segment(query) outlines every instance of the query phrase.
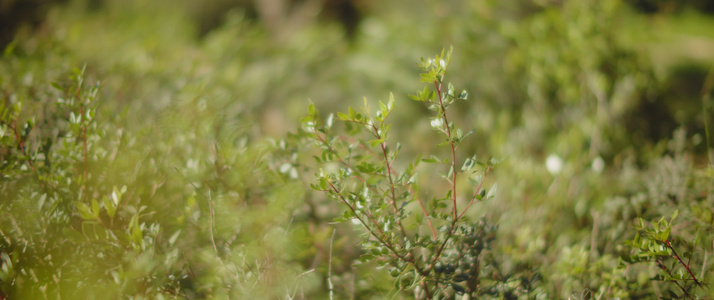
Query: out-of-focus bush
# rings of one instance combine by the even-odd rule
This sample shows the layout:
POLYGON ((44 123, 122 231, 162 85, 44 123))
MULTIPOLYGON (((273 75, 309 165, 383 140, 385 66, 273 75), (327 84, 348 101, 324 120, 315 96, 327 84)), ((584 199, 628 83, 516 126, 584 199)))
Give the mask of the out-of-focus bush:
MULTIPOLYGON (((709 161, 711 141, 706 131, 712 106, 705 96, 711 93, 711 47, 710 18, 685 9, 661 10, 644 17, 624 1, 423 1, 417 5, 398 2, 353 1, 361 16, 349 40, 328 6, 321 17, 310 15, 288 31, 272 28, 250 1, 227 9, 223 1, 125 1, 70 1, 66 6, 50 9, 40 31, 20 31, 0 59, 1 146, 0 219, 0 271, 3 295, 27 298, 100 296, 99 292, 147 297, 327 297, 327 277, 332 279, 336 296, 366 298, 394 293, 388 274, 370 263, 351 265, 362 252, 354 246, 360 239, 350 227, 329 224, 338 207, 305 188, 314 171, 308 167, 312 157, 278 141, 286 132, 295 132, 309 97, 321 111, 336 111, 365 96, 374 105, 393 92, 401 108, 390 116, 396 125, 391 133, 405 142, 404 158, 422 154, 440 138, 436 134, 415 135, 430 128, 416 121, 430 112, 403 96, 419 88, 412 79, 418 70, 414 62, 451 44, 456 50, 449 71, 455 85, 470 90, 470 104, 452 112, 449 120, 474 128, 480 144, 461 144, 464 151, 507 158, 491 178, 502 186, 494 201, 473 208, 469 217, 485 215, 500 228, 491 252, 504 274, 532 280, 533 291, 554 299, 574 296, 631 297, 662 295, 664 290, 682 294, 675 284, 652 284, 653 266, 642 263, 622 270, 619 256, 633 254, 622 242, 635 238, 637 217, 652 221, 678 210, 683 230, 672 229, 679 248, 695 239, 687 234, 710 224, 706 207, 711 207, 711 177, 704 165, 709 161), (675 136, 685 147, 676 148, 667 141, 681 124, 686 129, 675 136), (218 14, 215 25, 198 22, 203 14, 218 14)), ((707 247, 689 251, 706 272, 707 247)), ((290 5, 295 9, 312 0, 290 5)))
MULTIPOLYGON (((224 295, 231 298, 272 297, 297 293, 310 293, 316 286, 314 274, 306 272, 301 263, 313 246, 306 234, 307 224, 290 224, 302 201, 303 186, 271 169, 266 157, 274 146, 255 138, 249 102, 232 101, 219 83, 200 77, 200 59, 173 64, 172 60, 185 54, 187 43, 155 32, 144 33, 140 28, 162 24, 147 17, 132 18, 115 9, 114 21, 123 22, 123 31, 102 31, 107 37, 88 24, 101 24, 100 17, 84 19, 82 23, 57 23, 59 36, 33 37, 7 50, 0 66, 2 147, 1 230, 2 295, 12 298, 97 298, 111 296, 199 298, 224 295), (71 71, 73 66, 85 64, 87 69, 71 71)), ((179 27, 163 28, 165 33, 184 34, 179 27)))

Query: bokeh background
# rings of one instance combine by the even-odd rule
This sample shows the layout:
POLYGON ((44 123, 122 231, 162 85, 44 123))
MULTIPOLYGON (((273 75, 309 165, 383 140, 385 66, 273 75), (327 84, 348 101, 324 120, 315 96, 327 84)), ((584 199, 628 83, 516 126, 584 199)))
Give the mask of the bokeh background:
MULTIPOLYGON (((654 267, 622 269, 619 255, 628 251, 622 241, 632 238, 635 218, 656 219, 679 209, 687 225, 681 235, 704 231, 700 238, 710 242, 712 195, 712 106, 710 97, 714 84, 714 3, 704 0, 531 0, 433 1, 315 0, 0 0, 0 118, 0 174, 0 299, 93 298, 263 298, 328 299, 328 277, 334 284, 332 291, 338 299, 411 298, 394 287, 386 271, 369 264, 354 264, 360 253, 360 230, 348 224, 331 224, 342 208, 309 189, 315 171, 309 153, 285 141, 288 134, 297 132, 310 100, 325 114, 387 99, 392 91, 396 100, 391 138, 405 145, 404 160, 436 150, 437 136, 429 127, 427 108, 407 97, 421 87, 415 62, 454 46, 446 80, 471 94, 450 117, 463 128, 475 128, 475 138, 460 149, 466 154, 506 159, 488 180, 500 186, 496 197, 471 209, 474 217, 484 216, 500 226, 493 254, 505 263, 500 267, 513 278, 531 278, 525 298, 612 297, 647 297, 662 292, 646 281, 655 271, 654 267), (90 106, 95 112, 82 133, 72 135, 73 114, 90 106), (98 89, 97 97, 75 108, 56 105, 60 99, 81 98, 92 86, 98 89), (93 218, 81 213, 81 202, 91 209, 95 201, 99 214, 93 218), (116 215, 109 217, 104 199, 116 199, 116 215)), ((711 268, 705 253, 700 253, 702 274, 711 268)), ((503 286, 527 284, 506 278, 503 286)), ((435 191, 445 188, 424 176, 435 191)))

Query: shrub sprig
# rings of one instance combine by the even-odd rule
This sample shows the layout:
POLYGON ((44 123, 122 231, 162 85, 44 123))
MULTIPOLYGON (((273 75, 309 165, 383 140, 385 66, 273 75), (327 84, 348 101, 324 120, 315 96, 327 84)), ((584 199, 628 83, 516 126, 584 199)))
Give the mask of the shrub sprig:
POLYGON ((449 120, 448 110, 459 100, 467 100, 468 94, 465 90, 457 94, 453 85, 444 81, 452 53, 451 49, 431 59, 422 59, 418 65, 422 72, 421 81, 428 84, 409 98, 428 105, 435 113, 430 119, 431 127, 445 138, 438 146, 449 146, 450 152, 446 158, 431 154, 428 158, 416 157, 401 171, 394 165, 402 146, 400 142, 392 142, 389 133, 392 125, 387 120, 395 107, 394 96, 390 94, 388 102, 379 101, 379 108, 373 113, 366 99, 360 112, 349 106, 347 113, 336 113, 337 118, 344 123, 344 133, 336 133, 334 125, 335 115, 331 114, 323 121, 313 103, 308 106, 308 115, 301 121, 305 134, 321 152, 314 157, 322 167, 316 175, 318 181, 310 186, 340 202, 347 209, 335 221, 351 221, 362 226, 367 234, 363 243, 366 252, 361 257, 362 261, 374 261, 383 266, 388 266, 390 274, 395 278, 395 289, 412 290, 417 298, 444 297, 455 293, 475 296, 490 291, 479 282, 489 261, 484 262, 484 254, 494 239, 496 227, 487 223, 485 218, 474 224, 465 214, 473 204, 495 196, 496 185, 488 193, 484 187, 485 176, 500 162, 494 158, 482 164, 473 156, 466 158, 460 169, 456 162, 461 159, 458 149, 463 140, 473 134, 473 130, 465 132, 449 120), (449 188, 445 195, 425 202, 419 192, 418 168, 422 162, 445 166, 449 171, 442 175, 449 188), (460 206, 458 194, 458 176, 468 176, 474 190, 465 206, 460 206), (407 220, 414 220, 416 229, 405 225, 407 220), (419 234, 426 229, 430 234, 419 234))

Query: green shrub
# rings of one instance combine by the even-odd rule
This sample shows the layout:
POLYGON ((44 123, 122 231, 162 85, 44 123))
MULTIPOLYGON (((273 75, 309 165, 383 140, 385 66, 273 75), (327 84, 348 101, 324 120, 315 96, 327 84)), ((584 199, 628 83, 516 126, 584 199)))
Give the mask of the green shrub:
MULTIPOLYGON (((227 104, 195 97, 213 91, 192 85, 185 89, 156 91, 176 97, 170 108, 153 112, 141 103, 145 110, 132 110, 106 98, 117 95, 111 85, 103 86, 84 69, 58 74, 44 70, 57 68, 52 56, 42 52, 22 55, 25 49, 15 48, 0 65, 0 84, 2 99, 0 103, 0 155, 2 159, 0 189, 0 290, 3 297, 28 299, 129 297, 140 298, 203 298, 209 295, 235 298, 254 297, 275 297, 292 293, 298 286, 308 294, 314 287, 314 279, 300 264, 301 252, 285 250, 307 244, 302 224, 290 226, 290 217, 298 206, 304 189, 294 181, 271 170, 267 159, 273 148, 269 143, 252 141, 248 130, 227 130, 241 127, 218 118, 227 104), (130 122, 147 117, 154 118, 143 127, 130 122), (46 57, 47 61, 39 65, 34 55, 46 57)), ((238 117, 246 111, 232 110, 238 117)))
POLYGON ((633 290, 633 295, 652 297, 690 298, 688 299, 712 297, 712 293, 709 287, 712 281, 711 272, 714 266, 708 259, 709 253, 714 250, 710 230, 712 222, 711 203, 713 194, 710 187, 712 182, 711 167, 699 169, 693 165, 689 154, 684 151, 687 143, 685 130, 678 130, 667 148, 673 153, 656 159, 645 177, 649 179, 646 185, 647 191, 643 196, 647 201, 639 205, 633 237, 623 243, 628 247, 620 256, 628 274, 636 276, 638 288, 633 290), (647 222, 648 218, 656 221, 647 222), (668 219, 662 215, 670 215, 668 219))
POLYGON ((362 244, 365 252, 359 259, 363 262, 373 261, 386 268, 394 279, 394 289, 411 291, 417 299, 446 298, 463 293, 471 297, 510 297, 526 295, 531 291, 530 282, 503 273, 489 252, 496 233, 496 226, 489 224, 484 217, 479 221, 472 221, 467 213, 471 205, 494 197, 496 189, 495 183, 488 191, 483 185, 486 176, 499 160, 491 159, 483 164, 474 156, 463 159, 457 149, 473 131, 465 132, 449 120, 448 109, 469 97, 466 91, 458 92, 443 80, 452 54, 443 52, 435 58, 421 61, 421 81, 429 84, 410 97, 414 100, 426 103, 435 114, 430 120, 432 128, 442 136, 443 142, 438 145, 449 149, 446 158, 431 154, 426 158, 419 156, 407 164, 397 156, 402 147, 399 142, 391 142, 390 135, 391 124, 386 121, 396 104, 392 95, 388 102, 379 102, 379 108, 373 116, 366 98, 362 111, 358 112, 350 107, 347 113, 337 113, 336 118, 344 122, 344 134, 335 134, 333 128, 335 115, 331 114, 324 121, 311 103, 309 107, 309 115, 303 119, 304 135, 322 151, 315 158, 321 167, 317 175, 318 182, 312 185, 313 189, 324 192, 331 198, 342 203, 345 209, 338 221, 350 221, 361 226, 364 231, 362 244), (434 196, 429 200, 423 196, 438 193, 421 189, 419 174, 429 174, 433 169, 442 170, 440 174, 448 188, 443 196, 434 196), (435 168, 423 170, 419 167, 422 162, 433 164, 435 168), (461 186, 466 184, 472 185, 470 189, 461 186))

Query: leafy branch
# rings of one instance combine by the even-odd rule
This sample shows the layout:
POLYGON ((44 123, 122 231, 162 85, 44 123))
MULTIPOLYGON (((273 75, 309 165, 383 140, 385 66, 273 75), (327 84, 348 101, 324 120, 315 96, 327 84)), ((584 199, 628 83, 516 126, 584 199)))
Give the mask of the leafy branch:
POLYGON ((386 120, 395 107, 394 95, 390 95, 388 102, 379 101, 379 108, 374 115, 366 99, 361 112, 349 107, 346 113, 336 113, 337 119, 343 122, 346 135, 334 133, 333 125, 335 116, 331 114, 323 121, 313 104, 308 105, 308 115, 302 121, 304 134, 322 153, 313 157, 323 166, 316 175, 317 183, 310 185, 313 189, 324 192, 331 198, 337 200, 347 208, 336 221, 351 221, 363 227, 369 235, 362 244, 367 252, 360 259, 390 266, 390 274, 395 277, 395 288, 413 290, 417 298, 443 297, 455 293, 466 293, 475 296, 486 289, 478 284, 484 262, 480 262, 482 252, 488 249, 496 227, 487 225, 484 220, 471 224, 465 214, 474 203, 495 196, 496 186, 487 193, 483 186, 486 176, 499 161, 492 158, 488 163, 479 163, 475 156, 466 158, 461 169, 457 171, 458 145, 475 131, 465 133, 448 120, 447 110, 458 100, 467 100, 467 91, 456 94, 452 84, 443 82, 451 55, 450 50, 418 64, 422 72, 421 81, 429 84, 409 98, 426 104, 436 113, 431 119, 431 127, 444 136, 445 140, 437 146, 450 146, 450 156, 442 159, 433 154, 427 158, 417 157, 403 170, 397 170, 394 163, 402 147, 400 143, 390 144, 389 133, 391 126, 386 120), (419 195, 418 168, 421 162, 446 165, 448 173, 442 175, 449 187, 446 195, 425 203, 419 195), (457 176, 467 175, 475 188, 463 211, 458 209, 457 176), (405 226, 405 219, 413 219, 417 225, 413 228, 405 226), (420 235, 419 230, 423 226, 429 229, 431 236, 420 235), (458 283, 468 279, 465 287, 458 283), (418 210, 419 214, 411 215, 414 209, 418 210), (434 85, 434 92, 428 87, 434 85))
POLYGON ((622 256, 623 261, 629 264, 654 261, 659 268, 660 273, 655 279, 672 282, 683 292, 686 297, 691 297, 688 291, 688 288, 681 283, 692 282, 698 287, 703 287, 702 282, 694 275, 689 262, 685 262, 675 249, 671 241, 670 236, 673 222, 678 215, 678 210, 675 210, 668 221, 663 217, 657 222, 652 222, 652 227, 646 226, 645 222, 642 218, 638 218, 637 233, 633 240, 624 243, 633 248, 635 253, 622 256), (666 258, 672 258, 681 268, 679 272, 675 272, 675 266, 669 267, 664 263, 666 258))

